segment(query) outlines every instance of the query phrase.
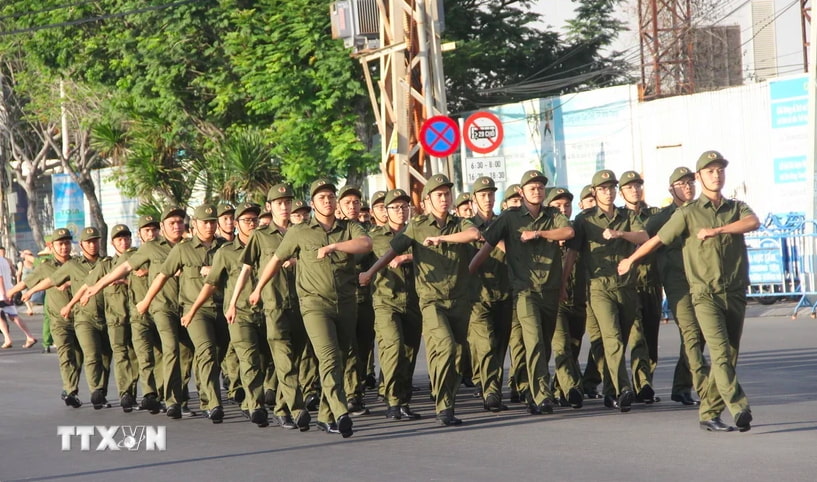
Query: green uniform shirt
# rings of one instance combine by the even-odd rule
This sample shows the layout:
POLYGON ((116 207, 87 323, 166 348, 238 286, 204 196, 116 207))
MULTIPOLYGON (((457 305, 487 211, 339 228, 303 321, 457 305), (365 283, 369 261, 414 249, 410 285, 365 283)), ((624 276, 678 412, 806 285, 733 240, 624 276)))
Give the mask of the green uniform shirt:
MULTIPOLYGON (((418 302, 415 284, 413 262, 402 263, 397 269, 386 266, 376 274, 372 283, 374 288, 373 303, 374 307, 383 306, 392 308, 405 314, 409 301, 416 305, 418 302)), ((370 233, 373 244, 373 253, 378 259, 391 248, 391 242, 396 235, 388 226, 373 227, 370 233)))
POLYGON ((357 272, 355 268, 355 256, 342 252, 336 251, 321 259, 317 259, 317 253, 320 248, 333 243, 338 243, 368 235, 359 223, 336 219, 328 233, 314 217, 313 217, 309 222, 296 225, 288 230, 275 254, 281 261, 298 256, 298 266, 296 279, 297 292, 302 303, 313 298, 336 305, 340 301, 356 300, 357 272))
MULTIPOLYGON (((193 305, 204 284, 204 278, 201 274, 201 269, 206 266, 212 266, 213 259, 216 252, 224 242, 222 238, 214 238, 209 247, 203 244, 197 235, 190 240, 182 241, 172 248, 161 267, 161 273, 168 277, 173 277, 175 273, 180 272, 179 283, 179 303, 185 312, 193 305)), ((200 307, 206 309, 215 309, 217 304, 221 304, 223 297, 223 292, 218 290, 200 307)))
MULTIPOLYGON (((639 261, 637 268, 637 287, 644 288, 655 286, 660 286, 660 281, 659 272, 657 266, 657 256, 654 252, 639 261)), ((639 211, 636 215, 640 220, 642 225, 646 226, 648 221, 652 216, 661 211, 661 209, 656 207, 650 207, 642 202, 639 211)))
MULTIPOLYGON (((61 291, 56 286, 46 290, 45 303, 44 309, 48 314, 51 320, 64 320, 60 314, 61 308, 69 303, 72 298, 71 288, 61 291)), ((31 288, 43 280, 51 277, 62 265, 52 256, 48 256, 42 260, 29 275, 24 278, 27 287, 31 288)))
MULTIPOLYGON (((104 288, 103 293, 105 304, 105 315, 108 323, 127 323, 130 311, 129 307, 131 303, 129 287, 127 283, 113 283, 104 288)), ((131 248, 124 253, 113 258, 106 258, 101 260, 97 264, 91 271, 86 279, 85 284, 91 286, 128 259, 136 250, 136 248, 131 248)))
MULTIPOLYGON (((658 270, 661 280, 665 287, 675 289, 688 291, 689 285, 686 278, 682 251, 683 245, 683 239, 677 238, 669 245, 662 246, 656 251, 657 265, 658 270)), ((645 225, 645 229, 651 238, 655 236, 658 232, 667 222, 677 209, 677 206, 673 203, 650 217, 645 225)))
POLYGON ((585 259, 591 289, 613 289, 626 286, 631 286, 635 284, 636 275, 631 272, 623 276, 617 274, 618 263, 632 254, 636 248, 636 245, 622 238, 607 240, 601 235, 606 228, 619 231, 635 232, 643 230, 643 225, 634 212, 624 208, 616 208, 612 218, 608 218, 600 208, 594 207, 584 211, 577 216, 574 222, 575 237, 567 242, 568 247, 579 252, 585 259))
POLYGON ((507 209, 500 215, 484 234, 484 240, 494 246, 504 239, 506 250, 506 259, 510 270, 511 286, 515 293, 527 290, 559 289, 561 283, 562 267, 562 253, 558 242, 541 238, 522 243, 521 238, 522 231, 540 230, 551 230, 570 226, 569 220, 554 207, 543 207, 535 218, 525 206, 507 209))
MULTIPOLYGON (((509 270, 506 264, 506 254, 502 250, 495 247, 491 252, 489 258, 479 267, 479 274, 481 281, 480 300, 486 302, 496 302, 508 299, 510 298, 511 288, 509 270)), ((496 218, 489 220, 484 219, 479 213, 470 219, 483 235, 496 218)), ((473 254, 484 246, 484 241, 476 241, 473 245, 476 249, 473 254)))
POLYGON ((678 209, 658 232, 659 239, 666 245, 671 245, 679 238, 683 240, 683 256, 686 275, 689 282, 691 293, 718 293, 738 291, 744 292, 749 283, 747 251, 743 234, 723 234, 701 241, 696 237, 700 229, 721 227, 754 214, 748 205, 741 201, 724 199, 718 208, 707 198, 703 196, 678 209))
MULTIPOLYGON (((135 253, 129 259, 128 261, 132 268, 141 267, 147 264, 149 267, 149 272, 147 281, 148 287, 161 271, 161 267, 174 245, 163 238, 158 238, 141 245, 135 253)), ((152 303, 153 310, 160 311, 179 312, 179 282, 174 272, 168 279, 160 292, 157 294, 152 303)), ((143 294, 136 302, 140 301, 144 298, 143 294)))
MULTIPOLYGON (((205 279, 205 283, 212 285, 223 291, 225 299, 231 299, 235 290, 236 283, 244 263, 245 245, 241 243, 237 235, 233 241, 225 243, 215 254, 210 272, 205 279)), ((255 270, 253 268, 236 302, 236 312, 239 317, 245 318, 251 318, 253 314, 261 312, 262 308, 260 304, 254 306, 249 303, 249 298, 256 281, 255 270)))
MULTIPOLYGON (((284 237, 284 232, 273 223, 266 227, 258 228, 253 231, 246 247, 242 253, 242 262, 253 267, 256 273, 261 272, 275 253, 284 237)), ((296 289, 296 268, 281 269, 262 291, 262 298, 264 309, 270 310, 281 309, 298 309, 298 301, 296 289)))
POLYGON ((474 226, 470 220, 451 215, 447 215, 444 227, 440 228, 432 215, 424 214, 413 217, 406 228, 391 241, 391 248, 401 254, 412 249, 417 291, 420 301, 429 302, 440 300, 475 300, 478 292, 478 285, 468 271, 472 247, 467 244, 455 243, 442 243, 436 247, 423 245, 423 241, 428 237, 446 235, 461 232, 474 226))
MULTIPOLYGON (((89 260, 83 256, 77 256, 69 260, 50 276, 51 280, 57 287, 70 280, 73 289, 79 289, 86 281, 90 272, 99 264, 111 258, 100 258, 94 261, 89 260)), ((100 292, 89 299, 88 303, 84 306, 78 303, 73 308, 75 319, 105 323, 105 305, 104 292, 100 292)))

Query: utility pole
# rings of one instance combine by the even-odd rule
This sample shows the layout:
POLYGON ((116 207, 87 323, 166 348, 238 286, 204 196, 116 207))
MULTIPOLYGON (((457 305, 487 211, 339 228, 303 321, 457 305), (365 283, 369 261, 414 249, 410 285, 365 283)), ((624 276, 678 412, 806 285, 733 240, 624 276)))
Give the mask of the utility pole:
POLYGON ((644 101, 675 95, 691 94, 695 92, 691 12, 691 0, 638 0, 641 68, 641 83, 639 87, 640 96, 644 101))
POLYGON ((419 195, 427 177, 435 173, 444 173, 451 177, 453 170, 453 161, 450 155, 447 159, 430 158, 419 143, 419 133, 424 120, 434 116, 447 114, 442 57, 441 32, 444 27, 442 0, 341 0, 332 5, 333 34, 354 48, 353 56, 361 62, 370 99, 381 138, 381 171, 385 177, 389 188, 401 188, 412 194, 415 205, 419 205, 419 195), (378 20, 376 36, 365 26, 372 16, 375 4, 378 20))

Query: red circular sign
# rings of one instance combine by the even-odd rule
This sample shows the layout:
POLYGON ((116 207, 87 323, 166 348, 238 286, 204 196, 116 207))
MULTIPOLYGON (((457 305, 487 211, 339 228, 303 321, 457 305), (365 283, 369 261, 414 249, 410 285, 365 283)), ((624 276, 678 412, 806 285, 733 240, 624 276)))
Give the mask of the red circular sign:
POLYGON ((456 121, 446 116, 435 116, 426 120, 421 127, 419 135, 419 141, 426 152, 435 157, 447 157, 457 150, 459 142, 459 127, 456 121))
POLYGON ((495 115, 489 112, 478 112, 468 117, 464 124, 463 133, 463 139, 466 145, 474 152, 482 154, 486 154, 492 152, 498 148, 504 137, 504 132, 502 124, 499 118, 495 115))

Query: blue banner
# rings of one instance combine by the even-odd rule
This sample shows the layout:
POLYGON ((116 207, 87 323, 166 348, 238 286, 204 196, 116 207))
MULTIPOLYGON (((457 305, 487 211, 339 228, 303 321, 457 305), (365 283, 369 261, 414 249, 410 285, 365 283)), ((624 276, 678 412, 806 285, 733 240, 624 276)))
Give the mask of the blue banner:
POLYGON ((74 182, 70 175, 64 174, 54 174, 52 177, 52 187, 55 229, 65 227, 71 231, 76 241, 79 239, 78 234, 85 224, 84 203, 84 195, 79 185, 74 182))

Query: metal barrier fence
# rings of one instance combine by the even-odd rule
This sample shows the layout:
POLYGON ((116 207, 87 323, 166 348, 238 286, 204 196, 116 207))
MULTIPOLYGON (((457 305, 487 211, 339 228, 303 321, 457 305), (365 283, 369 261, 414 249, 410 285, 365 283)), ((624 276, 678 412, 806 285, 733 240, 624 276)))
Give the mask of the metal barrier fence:
POLYGON ((771 304, 780 299, 787 298, 797 299, 798 303, 791 315, 794 319, 800 309, 807 306, 811 308, 810 316, 817 319, 817 221, 805 221, 803 214, 791 213, 784 215, 769 215, 761 228, 745 236, 750 266, 750 285, 746 295, 764 304, 771 304))

